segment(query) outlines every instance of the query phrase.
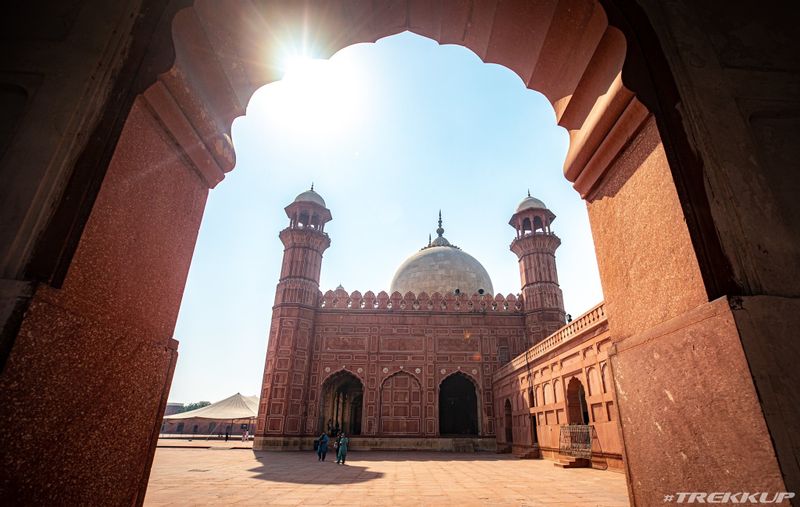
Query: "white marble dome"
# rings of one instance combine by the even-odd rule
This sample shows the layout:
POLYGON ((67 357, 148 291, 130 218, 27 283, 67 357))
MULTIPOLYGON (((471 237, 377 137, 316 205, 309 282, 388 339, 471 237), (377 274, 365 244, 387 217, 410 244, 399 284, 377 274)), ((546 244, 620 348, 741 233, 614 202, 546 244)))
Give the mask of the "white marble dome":
POLYGON ((312 185, 312 188, 298 195, 294 200, 294 202, 312 202, 321 206, 326 207, 325 201, 323 199, 318 193, 314 191, 312 185))
POLYGON ((521 201, 517 207, 516 212, 522 211, 526 209, 547 209, 547 207, 543 201, 529 195, 521 201))
POLYGON ((488 273, 478 260, 450 243, 442 236, 441 219, 437 231, 438 237, 426 247, 407 258, 398 268, 391 282, 390 293, 397 292, 404 294, 409 291, 418 294, 425 291, 428 295, 438 292, 443 295, 457 291, 463 294, 471 295, 477 293, 493 294, 493 286, 488 273))

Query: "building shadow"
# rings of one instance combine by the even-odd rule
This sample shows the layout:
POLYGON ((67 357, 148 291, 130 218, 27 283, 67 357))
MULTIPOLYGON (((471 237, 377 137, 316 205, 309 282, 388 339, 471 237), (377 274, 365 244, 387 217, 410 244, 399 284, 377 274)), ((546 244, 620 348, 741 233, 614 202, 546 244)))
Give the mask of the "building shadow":
POLYGON ((316 455, 310 452, 272 452, 258 451, 254 453, 259 465, 247 470, 255 474, 253 478, 261 480, 279 483, 312 484, 323 485, 350 484, 367 482, 385 476, 382 472, 369 471, 365 466, 349 464, 337 465, 335 455, 329 454, 325 462, 318 461, 316 455))

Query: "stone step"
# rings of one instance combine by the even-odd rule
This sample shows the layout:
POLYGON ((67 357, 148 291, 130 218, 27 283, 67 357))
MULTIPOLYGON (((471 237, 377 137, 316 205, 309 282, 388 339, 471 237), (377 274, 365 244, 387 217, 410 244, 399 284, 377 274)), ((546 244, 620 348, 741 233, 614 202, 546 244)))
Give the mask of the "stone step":
POLYGON ((560 456, 554 464, 554 466, 562 468, 586 468, 591 467, 591 461, 588 459, 582 458, 566 457, 560 456))
POLYGON ((453 451, 463 453, 474 453, 475 451, 474 445, 472 441, 465 441, 453 440, 453 451))

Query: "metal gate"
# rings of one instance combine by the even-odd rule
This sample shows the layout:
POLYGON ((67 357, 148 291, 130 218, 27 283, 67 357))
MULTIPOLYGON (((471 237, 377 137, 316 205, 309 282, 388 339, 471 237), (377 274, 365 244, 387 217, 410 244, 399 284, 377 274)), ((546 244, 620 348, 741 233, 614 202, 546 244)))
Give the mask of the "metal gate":
POLYGON ((559 450, 560 454, 571 456, 579 458, 591 459, 592 445, 592 425, 582 425, 572 424, 570 425, 564 425, 560 426, 559 450))

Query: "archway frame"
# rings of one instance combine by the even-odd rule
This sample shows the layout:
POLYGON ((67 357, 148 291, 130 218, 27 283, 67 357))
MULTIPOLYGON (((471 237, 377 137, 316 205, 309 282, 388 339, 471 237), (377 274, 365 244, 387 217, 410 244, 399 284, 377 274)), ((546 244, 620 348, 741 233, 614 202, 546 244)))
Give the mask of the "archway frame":
POLYGON ((472 384, 476 397, 476 411, 478 431, 476 436, 480 437, 484 436, 484 426, 483 393, 476 378, 461 369, 457 369, 446 374, 437 382, 435 397, 436 402, 434 409, 436 415, 436 419, 439 424, 437 427, 437 433, 439 433, 439 427, 441 419, 440 409, 441 387, 446 380, 454 376, 459 375, 464 377, 472 384))
POLYGON ((503 420, 503 433, 506 445, 513 446, 514 442, 514 426, 513 422, 514 416, 514 407, 510 397, 506 397, 503 402, 502 406, 503 420))
POLYGON ((588 394, 587 385, 583 379, 583 375, 576 374, 564 378, 564 404, 566 413, 568 420, 568 424, 592 424, 591 413, 587 398, 588 394), (574 397, 576 398, 578 404, 576 407, 573 403, 571 391, 573 385, 577 386, 575 389, 574 397), (580 422, 574 422, 573 411, 578 410, 580 422), (585 413, 586 415, 586 421, 582 420, 585 413))
MULTIPOLYGON (((552 103, 558 124, 572 132, 564 173, 584 198, 589 196, 616 154, 635 133, 653 110, 665 143, 675 147, 669 166, 677 168, 676 179, 679 194, 697 192, 693 186, 680 182, 697 179, 699 163, 693 155, 681 119, 658 113, 675 103, 678 92, 651 28, 640 8, 626 0, 571 0, 545 8, 531 4, 526 14, 532 35, 520 37, 521 19, 505 19, 516 27, 502 38, 497 27, 510 13, 497 13, 491 2, 454 13, 447 11, 456 7, 434 9, 386 4, 346 6, 336 1, 315 10, 296 2, 277 3, 262 12, 253 2, 226 3, 209 0, 195 0, 191 6, 165 12, 157 28, 173 57, 164 57, 155 47, 141 57, 149 64, 131 88, 123 106, 129 110, 140 93, 152 107, 169 109, 162 120, 209 189, 215 187, 236 164, 229 132, 234 118, 244 115, 248 100, 259 87, 280 79, 280 67, 261 55, 270 53, 257 43, 305 47, 310 41, 321 41, 314 56, 327 58, 347 46, 410 31, 445 44, 459 44, 471 50, 485 63, 498 63, 517 73, 526 88, 541 92, 552 103), (558 26, 563 9, 578 9, 582 13, 576 26, 558 26), (570 51, 579 55, 577 68, 566 68, 559 64, 570 51), (241 19, 249 19, 243 33, 233 36, 229 31, 241 19), (518 60, 512 54, 534 54, 534 59, 518 60), (194 97, 213 97, 210 103, 198 104, 194 97), (600 146, 604 138, 615 138, 611 146, 600 146), (188 127, 193 133, 184 136, 179 131, 188 127), (606 153, 599 157, 593 156, 600 147, 606 153), (622 83, 633 82, 634 93, 622 83), (610 74, 601 67, 610 65, 614 70, 610 74), (270 19, 274 19, 282 26, 270 26, 270 19), (521 38, 527 47, 515 47, 521 38)), ((55 215, 59 220, 47 225, 41 242, 25 269, 32 275, 61 287, 113 152, 85 154, 89 160, 77 166, 55 215), (66 244, 66 248, 52 249, 54 244, 66 244)), ((715 234, 692 234, 711 299, 731 286, 730 272, 715 234)), ((683 200, 690 230, 701 232, 712 226, 705 195, 692 195, 683 200), (700 201, 696 209, 688 206, 693 200, 700 201)), ((120 137, 125 116, 93 133, 115 143, 120 137)))
MULTIPOLYGON (((53 174, 44 175, 26 210, 25 224, 12 228, 13 239, 0 242, 3 273, 10 279, 25 281, 17 291, 19 301, 3 327, 5 338, 0 356, 3 366, 15 344, 28 309, 36 304, 56 304, 83 296, 94 287, 81 281, 66 284, 75 269, 78 245, 95 244, 104 228, 92 231, 86 224, 93 220, 103 226, 107 218, 96 204, 115 168, 108 163, 124 139, 123 128, 137 106, 155 112, 164 134, 175 142, 175 154, 207 189, 216 185, 233 165, 232 145, 226 136, 232 119, 241 113, 255 81, 269 82, 270 69, 247 76, 240 63, 263 61, 238 55, 231 27, 245 19, 256 22, 270 13, 259 13, 254 3, 223 4, 222 16, 209 1, 199 0, 176 15, 183 2, 124 17, 137 20, 129 39, 135 42, 129 54, 113 53, 109 68, 122 70, 104 77, 110 100, 84 112, 83 122, 74 137, 80 140, 55 157, 53 174), (217 26, 207 30, 209 20, 217 26)), ((628 0, 603 0, 610 20, 624 32, 629 42, 622 75, 653 115, 665 148, 672 177, 703 281, 701 289, 709 300, 725 295, 753 294, 733 281, 727 259, 722 253, 708 200, 701 160, 688 139, 678 103, 682 102, 656 37, 642 9, 628 0)), ((407 29, 444 42, 442 19, 454 19, 441 4, 429 9, 419 4, 369 2, 369 12, 350 12, 349 24, 335 15, 329 20, 334 28, 328 34, 340 47, 360 41, 371 40, 407 29)), ((155 329, 126 330, 119 336, 151 336, 155 346, 145 339, 136 337, 146 347, 166 349, 167 364, 151 363, 160 376, 142 388, 141 404, 153 415, 163 412, 178 345, 169 335, 180 298, 169 286, 154 294, 153 301, 167 308, 155 329)), ((467 25, 483 30, 480 19, 504 20, 493 10, 497 3, 473 3, 459 36, 466 47, 478 31, 467 30, 467 25)), ((142 499, 157 436, 157 424, 147 439, 131 441, 131 452, 142 448, 138 496, 142 499)), ((599 137, 621 148, 637 132, 630 117, 622 122, 609 116, 611 127, 599 137)), ((489 35, 485 48, 501 53, 530 52, 525 39, 515 45, 506 40, 492 43, 489 35)), ((41 390, 36 380, 13 394, 15 401, 33 399, 41 390)), ((289 18, 306 19, 308 5, 283 5, 289 18)), ((174 271, 185 276, 191 254, 169 260, 174 271)), ((92 320, 94 309, 60 305, 63 310, 92 320)), ((527 30, 536 25, 526 18, 547 19, 525 12, 513 21, 527 30)), ((86 459, 103 460, 101 447, 84 448, 86 459)), ((584 181, 602 177, 602 160, 596 160, 595 172, 586 173, 584 181)), ((84 373, 68 371, 57 377, 81 381, 84 373)), ((98 274, 113 282, 132 273, 98 274)), ((98 296, 126 289, 111 283, 98 296)), ((611 158, 620 151, 608 146, 602 152, 611 158)), ((122 327, 147 319, 132 318, 117 326, 122 327)), ((628 111, 634 119, 642 111, 635 105, 628 111)), ((37 368, 30 355, 24 358, 28 368, 37 368)), ((14 364, 9 382, 23 369, 14 364)), ((757 402, 744 413, 761 413, 757 402)), ((739 270, 753 270, 748 263, 739 264, 739 270)), ((331 2, 330 6, 343 10, 343 3, 331 2)), ((197 231, 182 230, 183 235, 190 237, 197 231)), ((512 69, 515 65, 497 61, 512 69)))
POLYGON ((366 385, 363 377, 350 369, 345 367, 339 369, 326 374, 319 382, 319 397, 317 403, 317 428, 321 431, 327 431, 325 417, 325 398, 326 384, 337 376, 349 376, 358 381, 361 386, 362 399, 361 403, 362 407, 360 425, 362 435, 363 433, 365 415, 366 411, 363 410, 366 399, 364 395, 366 392, 366 385))

